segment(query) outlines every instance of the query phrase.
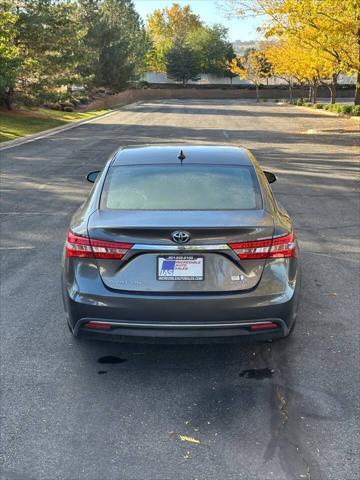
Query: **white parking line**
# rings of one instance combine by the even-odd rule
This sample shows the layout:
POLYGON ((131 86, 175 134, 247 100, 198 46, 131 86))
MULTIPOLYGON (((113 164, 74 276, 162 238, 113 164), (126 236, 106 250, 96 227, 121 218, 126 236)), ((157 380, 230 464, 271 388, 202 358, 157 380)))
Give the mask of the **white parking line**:
POLYGON ((229 139, 230 137, 230 136, 227 131, 224 131, 222 132, 226 139, 229 139))
POLYGON ((70 212, 41 212, 37 213, 33 212, 0 212, 0 215, 58 215, 68 215, 72 213, 70 212))
POLYGON ((29 246, 17 246, 15 247, 0 247, 0 250, 23 250, 34 249, 37 247, 29 246))

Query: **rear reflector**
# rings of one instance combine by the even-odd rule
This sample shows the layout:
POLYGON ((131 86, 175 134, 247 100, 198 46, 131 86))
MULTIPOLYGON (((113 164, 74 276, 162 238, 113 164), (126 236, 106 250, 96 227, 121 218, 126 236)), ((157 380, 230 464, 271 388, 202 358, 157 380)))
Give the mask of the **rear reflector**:
POLYGON ((266 239, 258 241, 254 241, 234 243, 228 244, 235 252, 239 258, 243 260, 250 259, 284 258, 296 256, 296 250, 295 235, 292 233, 285 236, 278 237, 271 239, 266 239))
POLYGON ((98 329, 107 330, 112 328, 112 326, 111 324, 103 323, 98 323, 88 322, 81 325, 84 327, 94 329, 98 329))
POLYGON ((267 322, 269 323, 255 324, 251 326, 250 325, 250 330, 255 331, 261 330, 278 328, 278 324, 277 324, 273 322, 267 322))
POLYGON ((115 242, 111 242, 88 238, 79 236, 70 231, 69 230, 65 246, 66 256, 69 257, 96 258, 103 259, 121 259, 133 245, 129 243, 115 242))

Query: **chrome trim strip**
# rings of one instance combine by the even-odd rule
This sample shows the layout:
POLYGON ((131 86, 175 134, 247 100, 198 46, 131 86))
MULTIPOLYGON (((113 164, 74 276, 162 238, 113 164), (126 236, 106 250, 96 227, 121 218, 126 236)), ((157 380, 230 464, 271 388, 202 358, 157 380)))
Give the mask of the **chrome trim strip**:
POLYGON ((84 323, 105 324, 109 324, 120 327, 150 328, 175 328, 173 329, 189 328, 193 329, 200 328, 210 328, 239 327, 243 326, 245 327, 253 325, 264 324, 271 322, 277 322, 277 319, 270 319, 265 321, 249 322, 220 323, 193 323, 189 324, 179 323, 174 324, 156 323, 141 323, 137 322, 115 321, 105 321, 91 320, 83 319, 84 323))
POLYGON ((165 245, 143 244, 134 244, 131 250, 156 251, 160 252, 163 251, 207 251, 230 250, 230 248, 227 244, 203 245, 165 245))

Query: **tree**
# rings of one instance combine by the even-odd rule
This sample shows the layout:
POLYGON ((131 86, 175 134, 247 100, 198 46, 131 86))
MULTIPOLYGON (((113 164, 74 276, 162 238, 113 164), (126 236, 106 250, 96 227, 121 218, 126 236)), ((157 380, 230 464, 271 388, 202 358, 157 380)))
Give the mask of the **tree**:
POLYGON ((275 76, 282 79, 287 83, 289 90, 289 98, 291 102, 293 99, 293 84, 296 82, 302 84, 304 78, 300 76, 299 71, 298 54, 299 54, 297 46, 291 42, 286 42, 284 38, 280 41, 268 43, 265 47, 265 54, 272 64, 272 71, 275 76))
POLYGON ((336 65, 322 54, 324 53, 311 47, 302 47, 297 43, 283 35, 279 41, 269 43, 265 48, 265 53, 272 63, 274 75, 284 80, 288 84, 290 101, 293 98, 292 93, 293 84, 297 83, 301 85, 308 82, 311 86, 312 100, 316 101, 316 92, 318 84, 325 85, 330 91, 332 104, 336 102, 336 85, 338 76, 340 71, 336 69, 336 65))
POLYGON ((85 49, 88 53, 84 63, 80 68, 83 75, 88 76, 92 75, 93 85, 109 87, 114 90, 119 90, 125 87, 130 79, 134 78, 143 71, 146 53, 149 47, 149 43, 143 26, 139 16, 135 10, 131 0, 82 0, 82 12, 83 20, 87 19, 89 27, 84 40, 85 49))
POLYGON ((81 39, 85 32, 85 26, 80 24, 78 20, 78 8, 76 3, 71 1, 57 2, 53 0, 19 0, 16 6, 17 16, 17 36, 16 40, 21 56, 26 61, 26 68, 22 68, 21 75, 17 80, 19 87, 26 91, 42 91, 72 83, 78 79, 76 69, 82 56, 81 39))
POLYGON ((156 71, 166 71, 165 60, 167 53, 172 47, 176 41, 178 42, 181 37, 184 41, 188 34, 203 26, 198 15, 194 14, 188 4, 182 7, 178 4, 174 3, 170 8, 166 7, 162 9, 158 9, 148 16, 146 25, 146 29, 152 44, 152 48, 147 57, 148 67, 156 71))
POLYGON ((266 58, 263 52, 253 49, 249 49, 245 54, 245 55, 239 58, 234 58, 229 64, 229 69, 232 73, 237 74, 240 78, 244 79, 248 79, 252 81, 255 86, 256 90, 256 97, 259 102, 259 87, 263 79, 267 77, 270 73, 268 67, 269 63, 266 58))
POLYGON ((135 10, 131 0, 104 0, 100 9, 100 44, 99 61, 97 70, 97 83, 100 85, 108 86, 114 89, 119 89, 124 88, 129 80, 142 70, 144 56, 147 49, 147 41, 145 31, 139 16, 135 10))
POLYGON ((226 63, 236 56, 235 55, 231 43, 227 41, 227 29, 218 24, 211 27, 201 26, 188 33, 187 37, 187 41, 192 48, 194 52, 198 55, 200 68, 202 73, 208 73, 219 76, 226 74, 226 63))
POLYGON ((17 77, 22 65, 22 61, 19 49, 15 44, 16 36, 16 28, 17 16, 7 11, 0 11, 0 101, 4 102, 9 111, 11 109, 12 99, 17 77))
POLYGON ((52 98, 58 98, 64 87, 77 83, 88 85, 103 86, 116 90, 123 88, 144 69, 145 57, 149 44, 144 27, 131 0, 19 0, 15 1, 3 0, 0 11, 0 96, 9 103, 15 89, 36 101, 52 98))
POLYGON ((189 46, 185 44, 180 40, 174 42, 174 44, 166 54, 165 59, 166 71, 169 78, 182 82, 183 87, 185 87, 188 81, 192 80, 196 81, 199 80, 200 67, 198 57, 189 46))
POLYGON ((331 70, 335 73, 342 71, 349 73, 353 73, 357 76, 355 104, 360 104, 360 5, 358 0, 228 0, 225 3, 233 14, 241 16, 250 15, 264 15, 267 19, 262 29, 268 38, 273 37, 279 38, 285 36, 290 40, 296 42, 303 48, 309 48, 317 52, 327 65, 332 64, 331 70))

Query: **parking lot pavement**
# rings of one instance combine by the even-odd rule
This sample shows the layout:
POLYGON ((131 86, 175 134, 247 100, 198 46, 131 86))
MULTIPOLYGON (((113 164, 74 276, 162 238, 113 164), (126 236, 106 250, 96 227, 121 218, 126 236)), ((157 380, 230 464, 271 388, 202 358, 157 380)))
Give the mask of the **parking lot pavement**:
POLYGON ((230 101, 167 101, 128 106, 114 115, 45 138, 0 152, 2 162, 1 231, 1 480, 49 480, 260 479, 354 480, 359 478, 357 423, 359 408, 359 193, 355 179, 359 152, 355 131, 343 133, 351 120, 327 116, 291 106, 230 101), (295 220, 300 245, 303 275, 302 302, 296 329, 291 338, 270 344, 171 345, 123 344, 75 341, 66 328, 60 293, 60 257, 69 219, 91 188, 83 178, 92 169, 100 169, 113 150, 122 145, 171 141, 180 143, 239 144, 251 148, 264 168, 274 171, 279 178, 273 189, 295 220))

